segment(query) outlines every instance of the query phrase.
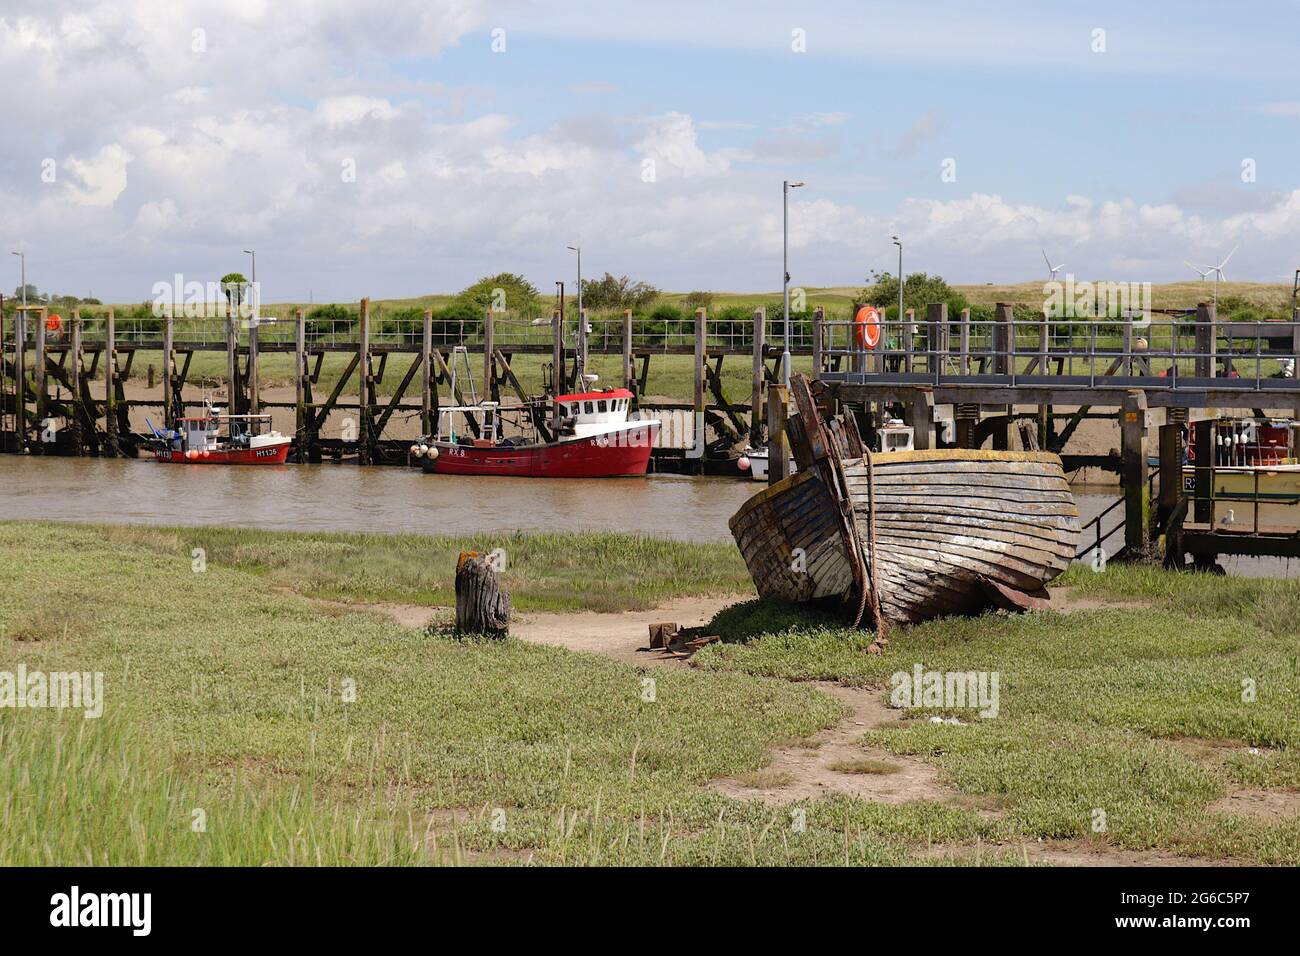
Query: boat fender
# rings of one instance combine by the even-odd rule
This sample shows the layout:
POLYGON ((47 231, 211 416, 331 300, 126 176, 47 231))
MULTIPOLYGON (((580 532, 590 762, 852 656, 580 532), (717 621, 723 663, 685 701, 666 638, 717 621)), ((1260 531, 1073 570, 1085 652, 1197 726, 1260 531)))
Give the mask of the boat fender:
POLYGON ((416 458, 422 457, 423 453, 423 447, 417 444, 413 444, 409 449, 412 456, 416 458))
POLYGON ((426 452, 426 457, 432 460, 439 458, 439 451, 437 447, 429 446, 426 452))
POLYGON ((746 456, 741 456, 738 460, 737 465, 740 471, 749 471, 751 464, 750 459, 746 456))

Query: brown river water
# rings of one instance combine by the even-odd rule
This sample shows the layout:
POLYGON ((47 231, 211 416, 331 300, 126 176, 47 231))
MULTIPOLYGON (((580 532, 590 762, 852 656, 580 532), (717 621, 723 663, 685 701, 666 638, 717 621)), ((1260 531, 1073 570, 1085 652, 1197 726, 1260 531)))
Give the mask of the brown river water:
MULTIPOLYGON (((764 486, 752 481, 674 476, 578 480, 427 475, 414 468, 330 464, 247 468, 157 464, 151 460, 0 456, 0 520, 51 520, 72 522, 250 527, 274 530, 449 534, 526 531, 617 531, 696 541, 732 541, 726 523, 741 503, 764 486)), ((1229 573, 1300 578, 1300 562, 1271 559, 1223 558, 1229 573)), ((1114 486, 1076 486, 1076 500, 1085 523, 1116 500, 1114 486)), ((1122 518, 1118 509, 1106 519, 1106 529, 1122 518)))

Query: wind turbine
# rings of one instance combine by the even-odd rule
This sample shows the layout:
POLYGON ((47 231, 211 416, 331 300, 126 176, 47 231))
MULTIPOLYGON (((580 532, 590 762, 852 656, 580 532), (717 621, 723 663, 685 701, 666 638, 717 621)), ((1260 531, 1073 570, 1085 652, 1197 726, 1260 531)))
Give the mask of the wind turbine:
POLYGON ((1053 266, 1044 248, 1042 249, 1042 253, 1048 268, 1050 276, 1049 281, 1054 281, 1058 272, 1066 265, 1063 263, 1053 266))
POLYGON ((1185 260, 1185 264, 1189 266, 1194 271, 1198 273, 1203 281, 1207 278, 1212 269, 1206 268, 1204 269, 1193 264, 1189 261, 1185 260))
POLYGON ((1214 297, 1214 303, 1217 311, 1217 290, 1220 279, 1225 278, 1223 271, 1223 267, 1239 247, 1235 246, 1224 259, 1216 265, 1210 268, 1215 274, 1214 297))

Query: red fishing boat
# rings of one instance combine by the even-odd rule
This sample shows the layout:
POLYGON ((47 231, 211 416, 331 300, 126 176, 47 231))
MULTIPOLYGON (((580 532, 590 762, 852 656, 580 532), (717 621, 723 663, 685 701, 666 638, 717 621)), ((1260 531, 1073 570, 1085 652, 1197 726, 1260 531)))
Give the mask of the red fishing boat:
POLYGON ((477 429, 465 434, 423 439, 410 449, 426 473, 531 477, 583 478, 645 475, 660 421, 629 419, 632 392, 619 388, 556 396, 551 403, 549 425, 543 423, 547 441, 520 436, 501 438, 503 416, 511 413, 544 414, 544 409, 517 406, 505 409, 492 402, 439 409, 440 436, 457 414, 475 422, 477 429))
POLYGON ((250 415, 224 415, 216 408, 211 408, 206 416, 177 419, 177 428, 160 431, 152 428, 154 435, 152 450, 157 462, 195 464, 258 465, 284 464, 291 446, 291 438, 271 429, 270 414, 250 415))

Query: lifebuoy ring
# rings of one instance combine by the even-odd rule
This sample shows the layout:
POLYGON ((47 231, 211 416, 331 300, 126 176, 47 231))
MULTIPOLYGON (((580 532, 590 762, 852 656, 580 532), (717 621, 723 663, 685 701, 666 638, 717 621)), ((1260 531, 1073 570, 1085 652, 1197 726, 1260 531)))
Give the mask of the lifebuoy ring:
POLYGON ((880 317, 877 309, 871 306, 865 305, 858 309, 854 317, 856 341, 860 348, 872 351, 880 342, 880 317))
POLYGON ((46 320, 46 330, 50 332, 60 332, 62 325, 61 317, 57 314, 50 314, 46 320))

